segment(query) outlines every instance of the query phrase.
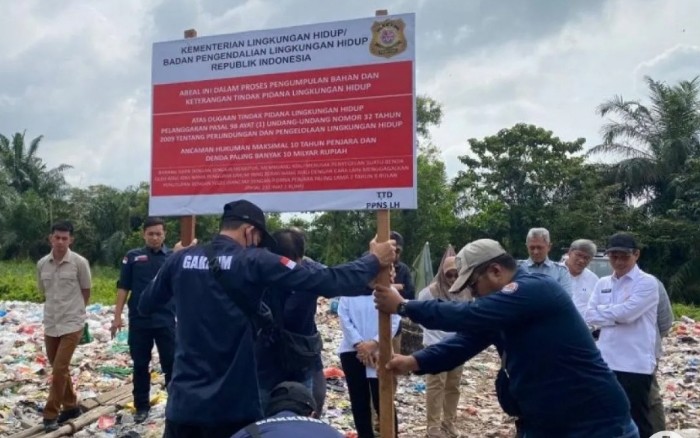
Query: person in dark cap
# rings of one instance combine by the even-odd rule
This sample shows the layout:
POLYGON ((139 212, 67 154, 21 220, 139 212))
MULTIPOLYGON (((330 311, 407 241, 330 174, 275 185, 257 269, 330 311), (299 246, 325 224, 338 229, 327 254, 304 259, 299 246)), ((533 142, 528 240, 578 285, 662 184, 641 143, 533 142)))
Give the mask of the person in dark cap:
POLYGON ((246 200, 238 200, 225 205, 220 224, 220 231, 210 244, 185 248, 169 257, 153 281, 142 294, 138 309, 141 315, 149 315, 170 299, 174 301, 177 321, 175 358, 166 408, 165 438, 189 437, 227 438, 245 426, 262 418, 255 354, 255 336, 270 323, 269 310, 261 306, 261 296, 266 287, 303 293, 318 291, 341 291, 348 296, 372 293, 368 287, 382 267, 392 266, 395 256, 394 242, 370 242, 370 253, 356 261, 332 268, 311 270, 286 257, 274 254, 264 248, 273 244, 274 240, 267 229, 264 214, 258 206, 246 200))
MULTIPOLYGON (((315 291, 315 293, 300 293, 293 291, 281 291, 269 289, 264 293, 263 302, 270 308, 275 324, 274 329, 266 331, 257 339, 256 354, 261 401, 264 405, 274 387, 283 382, 295 381, 303 384, 313 392, 316 399, 317 413, 321 414, 324 402, 326 385, 321 354, 323 345, 322 339, 315 322, 318 296, 330 296, 324 291, 315 291), (320 372, 323 388, 317 388, 320 372)), ((286 257, 303 266, 322 270, 325 266, 305 256, 306 240, 304 233, 301 229, 291 227, 273 232, 276 243, 271 250, 276 254, 286 257)))
POLYGON ((407 299, 415 299, 415 286, 412 279, 410 267, 400 260, 404 247, 404 239, 402 235, 396 231, 391 231, 390 235, 390 239, 396 241, 396 251, 397 255, 394 264, 396 275, 396 284, 403 284, 403 289, 400 291, 402 296, 407 299))
POLYGON ((316 405, 310 390, 298 382, 283 382, 275 387, 271 393, 271 398, 266 408, 266 418, 255 423, 250 424, 230 438, 294 438, 298 437, 329 438, 339 438, 344 437, 341 433, 326 423, 315 418, 316 405))
POLYGON ((435 374, 450 370, 470 359, 491 345, 495 345, 500 354, 502 362, 496 385, 497 397, 505 412, 520 419, 523 436, 530 438, 564 437, 569 438, 599 437, 638 438, 637 429, 631 419, 627 399, 615 376, 602 359, 586 325, 563 287, 550 276, 540 273, 529 273, 494 240, 480 239, 466 245, 455 257, 459 276, 450 289, 449 293, 467 292, 476 299, 468 302, 407 301, 390 288, 378 284, 374 295, 377 308, 383 311, 408 317, 427 328, 455 332, 455 335, 408 356, 394 355, 386 367, 400 373, 413 372, 435 374))
POLYGON ((600 334, 597 344, 603 358, 613 371, 628 397, 631 407, 631 415, 639 430, 641 438, 648 438, 661 430, 657 429, 664 426, 655 420, 650 397, 656 367, 657 353, 656 347, 659 337, 659 329, 657 325, 659 298, 659 282, 655 277, 641 270, 637 264, 640 254, 640 248, 633 235, 620 231, 609 238, 606 254, 613 269, 613 274, 599 279, 591 295, 585 314, 586 322, 594 328, 600 328, 600 334))

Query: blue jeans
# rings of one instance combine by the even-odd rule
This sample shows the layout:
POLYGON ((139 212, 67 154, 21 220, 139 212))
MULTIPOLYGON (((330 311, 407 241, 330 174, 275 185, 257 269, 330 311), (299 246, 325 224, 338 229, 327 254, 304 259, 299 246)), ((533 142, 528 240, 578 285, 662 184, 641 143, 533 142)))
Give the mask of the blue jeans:
POLYGON ((617 421, 613 420, 608 420, 584 423, 569 427, 565 430, 552 431, 552 430, 531 429, 526 425, 523 426, 524 431, 523 438, 551 438, 555 437, 560 438, 640 438, 638 430, 631 418, 617 421))

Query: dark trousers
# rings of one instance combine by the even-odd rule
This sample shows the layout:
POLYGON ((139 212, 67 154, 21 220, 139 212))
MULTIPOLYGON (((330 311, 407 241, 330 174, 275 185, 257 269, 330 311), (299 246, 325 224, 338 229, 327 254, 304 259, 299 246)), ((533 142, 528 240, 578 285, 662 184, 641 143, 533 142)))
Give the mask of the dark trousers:
MULTIPOLYGON (((358 438, 374 438, 374 431, 372 421, 371 403, 377 412, 379 412, 379 384, 377 378, 366 378, 366 367, 356 358, 357 352, 340 353, 341 365, 346 378, 353 417, 358 438)), ((398 436, 398 422, 395 410, 395 424, 396 436, 398 436)))
POLYGON ((634 373, 615 371, 616 377, 623 388, 627 396, 631 406, 630 414, 637 427, 641 438, 649 438, 653 433, 651 403, 650 397, 653 375, 649 375, 634 373))
POLYGON ((165 424, 165 428, 163 438, 229 438, 240 430, 244 428, 253 421, 242 423, 230 423, 204 426, 200 425, 191 425, 176 423, 166 419, 165 424))
POLYGON ((650 395, 650 406, 652 430, 655 433, 666 430, 665 416, 663 402, 660 392, 660 388, 657 380, 656 373, 655 373, 652 380, 650 395))
POLYGON ((137 411, 150 409, 150 364, 154 342, 157 348, 162 370, 165 376, 165 382, 166 388, 171 378, 174 358, 175 340, 175 332, 174 327, 146 328, 129 327, 128 343, 133 364, 133 388, 134 404, 137 411))
POLYGON ((313 396, 317 406, 317 413, 320 417, 322 415, 325 402, 327 388, 326 381, 323 369, 322 369, 312 371, 312 390, 313 396))

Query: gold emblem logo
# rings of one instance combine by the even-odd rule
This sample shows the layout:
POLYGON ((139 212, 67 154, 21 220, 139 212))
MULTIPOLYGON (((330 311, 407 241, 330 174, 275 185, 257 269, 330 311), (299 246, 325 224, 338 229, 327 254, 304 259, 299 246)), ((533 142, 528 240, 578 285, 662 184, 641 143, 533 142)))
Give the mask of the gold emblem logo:
POLYGON ((372 39, 369 48, 371 54, 387 58, 390 58, 405 51, 407 47, 407 42, 404 34, 405 24, 402 19, 388 20, 374 22, 372 26, 372 39))

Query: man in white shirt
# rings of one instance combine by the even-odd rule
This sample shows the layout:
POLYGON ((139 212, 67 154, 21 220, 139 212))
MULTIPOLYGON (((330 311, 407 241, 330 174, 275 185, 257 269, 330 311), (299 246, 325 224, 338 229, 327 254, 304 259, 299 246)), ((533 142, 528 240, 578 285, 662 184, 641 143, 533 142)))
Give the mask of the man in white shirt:
POLYGON ((654 432, 651 419, 650 392, 656 364, 656 349, 658 332, 657 323, 657 309, 659 301, 658 283, 655 277, 640 270, 637 264, 640 254, 639 246, 633 236, 627 233, 617 233, 610 237, 606 252, 614 271, 613 275, 602 277, 596 284, 585 313, 585 319, 588 324, 601 329, 598 345, 604 360, 615 373, 617 378, 627 395, 631 406, 631 415, 639 430, 641 438, 649 438, 654 432))
POLYGON ((591 294, 599 278, 596 274, 587 268, 597 251, 597 247, 592 241, 584 239, 580 239, 575 241, 571 244, 564 264, 568 269, 571 276, 571 285, 572 299, 579 313, 584 316, 591 294))

